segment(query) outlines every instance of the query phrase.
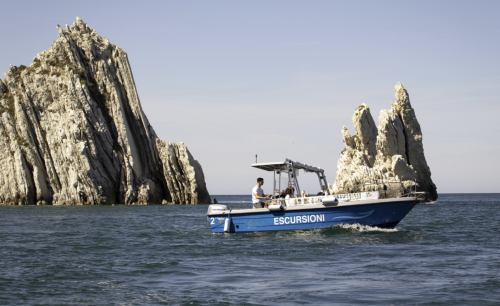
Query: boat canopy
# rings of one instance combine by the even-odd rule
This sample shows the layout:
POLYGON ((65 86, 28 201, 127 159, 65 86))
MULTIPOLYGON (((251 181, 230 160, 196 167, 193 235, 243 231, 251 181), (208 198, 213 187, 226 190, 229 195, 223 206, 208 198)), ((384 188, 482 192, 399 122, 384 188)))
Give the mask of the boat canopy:
POLYGON ((278 170, 285 171, 289 170, 288 165, 290 162, 293 163, 293 167, 297 170, 303 170, 307 172, 324 172, 324 170, 318 167, 311 166, 306 164, 295 161, 293 161, 286 159, 288 160, 284 162, 280 162, 260 163, 252 164, 251 167, 252 167, 267 171, 274 171, 278 170))
POLYGON ((306 172, 312 172, 317 174, 319 180, 321 191, 326 191, 328 187, 325 174, 323 169, 288 159, 283 162, 279 162, 259 163, 252 164, 251 167, 257 168, 262 170, 274 172, 274 187, 275 193, 279 195, 280 193, 282 181, 281 178, 282 174, 289 176, 287 186, 295 188, 296 195, 301 197, 300 191, 300 187, 297 178, 298 174, 298 170, 303 170, 306 172), (278 175, 278 179, 276 179, 276 175, 278 175), (276 185, 278 182, 278 190, 276 185))
POLYGON ((312 172, 317 174, 319 180, 321 191, 327 191, 328 185, 324 173, 324 169, 317 167, 312 166, 299 162, 287 159, 283 162, 279 162, 259 163, 252 164, 251 167, 257 168, 262 170, 274 172, 274 189, 278 194, 280 193, 282 180, 281 179, 282 174, 289 176, 287 186, 295 188, 296 195, 301 197, 300 191, 300 187, 297 180, 298 170, 303 170, 306 172, 312 172), (276 175, 278 175, 278 179, 276 179, 276 175), (278 190, 276 185, 278 182, 278 190))

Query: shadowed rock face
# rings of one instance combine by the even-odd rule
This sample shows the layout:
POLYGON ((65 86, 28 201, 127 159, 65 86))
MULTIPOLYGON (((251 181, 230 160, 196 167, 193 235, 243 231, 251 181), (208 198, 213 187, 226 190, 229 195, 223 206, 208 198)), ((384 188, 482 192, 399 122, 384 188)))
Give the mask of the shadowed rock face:
POLYGON ((369 108, 366 104, 361 105, 355 112, 352 119, 357 135, 351 136, 345 125, 342 130, 345 147, 338 159, 336 180, 331 192, 336 193, 342 190, 342 187, 383 181, 388 182, 404 181, 406 187, 411 185, 410 181, 417 179, 417 190, 427 192, 429 199, 436 200, 438 196, 436 187, 431 178, 431 173, 426 161, 423 148, 421 129, 414 110, 411 106, 409 96, 404 86, 399 83, 395 86, 395 102, 390 110, 381 110, 379 117, 379 127, 375 127, 369 108))
POLYGON ((169 144, 158 139, 142 109, 126 53, 100 36, 77 16, 77 22, 63 30, 58 26, 59 37, 48 50, 38 54, 30 66, 10 67, 0 85, 0 204, 8 205, 27 204, 106 204, 117 203, 160 204, 165 201, 180 204, 194 204, 211 203, 201 166, 192 156, 184 144, 169 144))

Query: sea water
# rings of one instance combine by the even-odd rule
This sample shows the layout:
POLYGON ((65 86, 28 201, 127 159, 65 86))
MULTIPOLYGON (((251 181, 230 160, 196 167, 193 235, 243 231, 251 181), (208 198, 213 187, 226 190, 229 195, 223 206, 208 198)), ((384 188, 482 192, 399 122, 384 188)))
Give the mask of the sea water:
MULTIPOLYGON (((437 202, 417 205, 394 230, 352 225, 316 230, 243 234, 211 234, 206 217, 207 205, 173 206, 78 206, 62 207, 50 206, 0 207, 0 305, 245 305, 322 305, 500 305, 500 194, 441 194, 437 202)), ((241 201, 250 201, 250 196, 215 196, 219 202, 234 206, 241 201)))

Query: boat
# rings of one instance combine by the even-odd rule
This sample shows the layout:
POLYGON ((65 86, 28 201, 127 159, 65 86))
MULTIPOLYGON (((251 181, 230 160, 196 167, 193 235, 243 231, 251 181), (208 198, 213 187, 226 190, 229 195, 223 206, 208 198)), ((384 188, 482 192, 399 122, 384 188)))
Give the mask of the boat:
POLYGON ((373 183, 353 186, 344 186, 333 191, 329 188, 323 169, 288 159, 283 162, 255 163, 251 167, 274 172, 273 197, 269 200, 265 208, 241 207, 228 207, 228 205, 216 204, 209 205, 207 213, 207 220, 212 233, 243 233, 318 229, 347 224, 355 224, 383 228, 394 228, 413 208, 417 204, 425 199, 425 193, 416 191, 416 182, 408 187, 403 181, 395 182, 388 182, 378 181, 373 183), (320 192, 315 196, 309 196, 299 189, 298 175, 301 169, 305 173, 316 173, 320 184, 320 192), (283 186, 291 187, 294 191, 294 197, 285 199, 280 191, 283 186))

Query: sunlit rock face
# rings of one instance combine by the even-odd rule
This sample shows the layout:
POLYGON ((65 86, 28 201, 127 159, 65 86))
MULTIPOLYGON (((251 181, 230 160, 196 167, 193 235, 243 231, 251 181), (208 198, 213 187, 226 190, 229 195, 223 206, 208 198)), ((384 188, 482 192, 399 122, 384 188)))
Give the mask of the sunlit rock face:
POLYGON ((30 66, 10 67, 0 85, 0 204, 8 205, 45 204, 61 205, 76 204, 158 204, 165 203, 188 204, 211 203, 201 166, 192 156, 184 144, 167 144, 158 139, 142 108, 126 53, 98 34, 78 17, 71 27, 63 29, 57 26, 59 37, 49 50, 39 53, 30 66))
POLYGON ((436 187, 431 178, 431 173, 425 158, 422 140, 422 132, 414 111, 411 105, 408 93, 402 84, 398 83, 395 87, 395 101, 390 110, 381 110, 379 117, 379 124, 377 128, 372 118, 369 107, 364 103, 356 110, 352 118, 356 133, 352 137, 347 128, 343 127, 342 132, 345 148, 342 152, 338 161, 335 183, 329 192, 336 193, 352 190, 348 186, 363 184, 373 184, 366 186, 365 190, 379 190, 391 185, 395 186, 400 182, 407 188, 414 186, 413 182, 417 182, 416 187, 417 191, 424 191, 428 193, 428 199, 436 200, 438 196, 436 187))

